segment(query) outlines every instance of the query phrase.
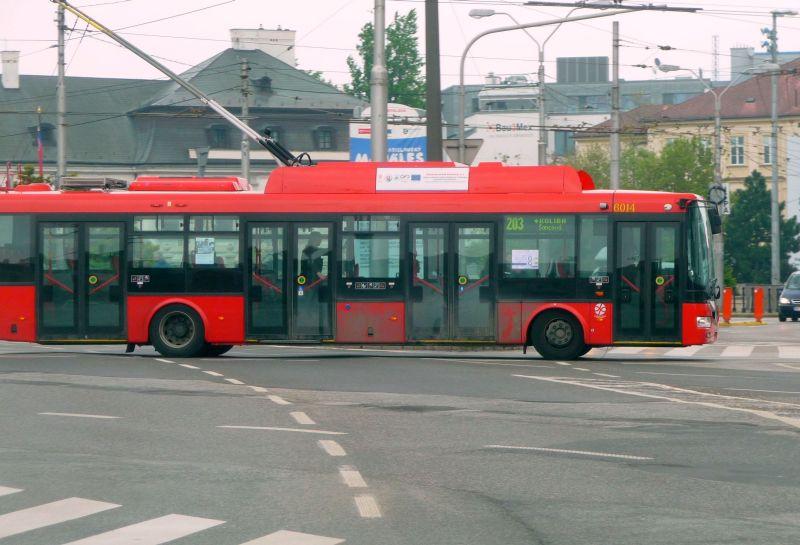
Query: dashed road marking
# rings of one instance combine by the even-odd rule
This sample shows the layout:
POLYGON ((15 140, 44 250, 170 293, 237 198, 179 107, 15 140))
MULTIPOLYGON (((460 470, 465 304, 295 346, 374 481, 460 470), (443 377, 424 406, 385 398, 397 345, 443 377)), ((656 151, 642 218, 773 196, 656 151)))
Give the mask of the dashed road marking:
POLYGON ((609 458, 633 460, 652 460, 655 458, 649 457, 638 456, 623 454, 588 451, 565 449, 539 447, 521 446, 497 445, 486 445, 485 448, 499 450, 515 450, 532 451, 561 454, 569 454, 609 458))
POLYGON ((750 379, 757 378, 759 377, 747 376, 734 375, 712 374, 704 374, 682 373, 653 372, 646 372, 638 371, 637 374, 653 375, 672 376, 679 376, 702 377, 729 378, 746 378, 750 379))
POLYGON ((292 403, 279 396, 275 395, 269 395, 268 398, 269 399, 273 402, 279 405, 289 405, 292 403))
POLYGON ((751 345, 732 345, 725 348, 721 354, 721 357, 726 358, 748 358, 752 353, 755 347, 751 345))
POLYGON ((281 431, 313 434, 334 435, 348 435, 344 432, 340 432, 324 430, 303 428, 272 427, 266 426, 255 426, 233 425, 222 425, 216 427, 218 428, 251 430, 276 431, 281 431))
POLYGON ((189 364, 181 363, 180 366, 188 369, 199 370, 200 368, 196 366, 189 364))
POLYGON ((319 440, 318 445, 329 455, 333 457, 342 457, 346 456, 346 452, 341 445, 337 442, 333 440, 319 440))
POLYGON ((266 388, 258 386, 249 386, 249 388, 258 393, 266 393, 268 390, 266 388))
POLYGON ((218 377, 223 377, 224 375, 220 373, 214 371, 204 370, 203 373, 213 376, 218 377))
POLYGON ((590 369, 577 367, 574 367, 574 369, 579 371, 590 372, 590 369))
POLYGON ((358 470, 351 466, 343 466, 338 469, 343 482, 350 488, 366 488, 368 485, 358 470))
POLYGON ((121 505, 80 498, 74 497, 0 515, 0 539, 45 527, 84 517, 119 507, 121 505))
POLYGON ((556 364, 563 366, 571 366, 571 364, 566 362, 560 361, 555 361, 556 364))
POLYGON ((229 378, 224 378, 224 380, 232 384, 238 385, 242 385, 246 384, 244 382, 237 379, 229 378))
POLYGON ((800 371, 800 368, 787 364, 779 363, 775 363, 776 366, 778 366, 789 369, 797 371, 800 371))
POLYGON ((313 425, 317 423, 308 416, 305 412, 299 411, 289 413, 292 417, 298 424, 305 425, 313 425))
POLYGON ((118 419, 122 417, 116 416, 93 414, 70 413, 52 412, 40 412, 39 415, 52 416, 75 417, 79 418, 102 419, 118 419))
POLYGON ((171 541, 223 524, 226 521, 174 514, 168 515, 127 526, 68 543, 67 545, 159 545, 171 541))
POLYGON ((21 490, 23 489, 19 489, 8 487, 0 486, 0 496, 3 496, 12 494, 23 491, 21 490))
POLYGON ((169 364, 173 364, 176 362, 167 359, 157 358, 155 358, 155 360, 160 362, 169 364))
POLYGON ((361 495, 355 496, 354 500, 360 516, 363 518, 381 518, 381 512, 377 502, 372 495, 361 495))
POLYGON ((771 393, 794 394, 800 395, 800 391, 793 391, 771 390, 762 389, 742 388, 723 388, 723 390, 732 391, 747 391, 752 392, 771 393))
POLYGON ((618 375, 608 374, 596 372, 595 372, 592 374, 599 376, 610 378, 620 378, 618 375))
POLYGON ((337 545, 344 542, 344 539, 327 537, 290 531, 282 530, 263 537, 252 540, 241 545, 337 545))

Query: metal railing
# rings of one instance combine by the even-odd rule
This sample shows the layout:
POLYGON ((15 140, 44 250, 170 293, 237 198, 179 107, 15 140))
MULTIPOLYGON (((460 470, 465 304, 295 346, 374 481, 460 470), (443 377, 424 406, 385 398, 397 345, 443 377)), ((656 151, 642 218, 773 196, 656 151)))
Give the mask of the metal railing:
POLYGON ((778 299, 783 288, 782 284, 777 285, 763 284, 738 284, 733 291, 733 312, 740 314, 748 314, 753 312, 753 291, 757 288, 762 288, 764 295, 764 313, 777 313, 779 309, 778 299))

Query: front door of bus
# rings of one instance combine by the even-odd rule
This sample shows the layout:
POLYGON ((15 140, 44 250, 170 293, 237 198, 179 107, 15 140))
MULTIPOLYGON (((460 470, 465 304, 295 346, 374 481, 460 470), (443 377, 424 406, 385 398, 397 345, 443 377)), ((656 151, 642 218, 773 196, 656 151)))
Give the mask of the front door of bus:
POLYGON ((615 339, 622 342, 632 342, 675 343, 681 341, 680 324, 680 306, 678 266, 680 258, 680 224, 676 222, 625 222, 616 223, 616 286, 615 339))
POLYGON ((256 338, 308 340, 332 338, 332 299, 330 291, 331 256, 333 223, 251 223, 249 229, 250 273, 248 299, 248 335, 256 338))
POLYGON ((494 316, 494 283, 492 262, 493 258, 494 225, 487 223, 457 223, 453 224, 435 223, 428 224, 414 223, 409 226, 409 259, 411 284, 408 325, 408 339, 422 341, 449 340, 473 341, 491 340, 495 337, 494 316))
POLYGON ((39 268, 38 272, 39 294, 39 337, 44 340, 65 339, 76 339, 117 341, 125 339, 123 288, 121 284, 125 226, 121 223, 93 222, 49 222, 39 224, 39 268))

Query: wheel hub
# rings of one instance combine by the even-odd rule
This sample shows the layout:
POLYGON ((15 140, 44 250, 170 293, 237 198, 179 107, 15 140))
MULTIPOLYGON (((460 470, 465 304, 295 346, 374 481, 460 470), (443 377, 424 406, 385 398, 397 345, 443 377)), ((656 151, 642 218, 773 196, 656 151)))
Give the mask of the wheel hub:
POLYGON ((549 323, 545 332, 545 337, 550 345, 561 348, 568 345, 571 341, 573 337, 573 328, 569 323, 561 319, 556 319, 549 323))

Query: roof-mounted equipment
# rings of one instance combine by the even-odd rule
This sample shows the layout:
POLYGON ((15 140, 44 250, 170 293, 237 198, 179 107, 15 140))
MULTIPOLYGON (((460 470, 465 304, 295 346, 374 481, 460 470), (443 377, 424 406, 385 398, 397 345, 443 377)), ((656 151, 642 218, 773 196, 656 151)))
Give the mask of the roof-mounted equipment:
POLYGON ((113 189, 127 189, 127 183, 123 180, 105 177, 88 177, 75 176, 71 177, 64 177, 60 185, 60 189, 67 191, 86 191, 94 189, 99 189, 105 191, 109 191, 113 189))

